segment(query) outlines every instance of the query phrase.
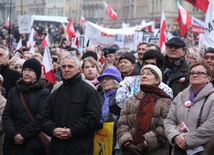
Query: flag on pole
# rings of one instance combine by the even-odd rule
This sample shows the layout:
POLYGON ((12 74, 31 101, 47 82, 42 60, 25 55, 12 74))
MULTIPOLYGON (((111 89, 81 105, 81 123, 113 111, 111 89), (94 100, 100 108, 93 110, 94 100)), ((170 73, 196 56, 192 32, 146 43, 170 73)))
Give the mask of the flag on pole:
POLYGON ((29 51, 29 53, 34 54, 35 54, 35 52, 34 45, 32 46, 31 47, 29 51))
POLYGON ((85 25, 86 23, 86 21, 84 17, 82 15, 81 17, 81 21, 82 25, 85 25))
POLYGON ((33 27, 31 30, 31 32, 28 42, 27 47, 30 48, 33 46, 34 41, 33 37, 34 39, 35 31, 33 27))
POLYGON ((117 20, 118 16, 116 12, 104 1, 104 4, 107 10, 109 17, 113 19, 113 20, 117 20))
POLYGON ((44 67, 44 73, 45 79, 49 81, 50 82, 54 83, 55 84, 54 72, 53 68, 52 61, 49 48, 46 44, 43 58, 43 62, 42 63, 44 67))
POLYGON ((48 37, 48 33, 46 36, 42 41, 42 44, 45 48, 47 44, 49 47, 48 43, 49 43, 48 37))
POLYGON ((166 36, 166 29, 167 27, 165 15, 163 11, 162 12, 161 21, 160 30, 160 34, 159 47, 161 48, 161 52, 164 53, 165 51, 166 36))
POLYGON ((17 45, 16 50, 20 50, 22 47, 22 39, 20 39, 17 45))
POLYGON ((75 32, 72 19, 70 19, 69 23, 66 28, 69 40, 71 40, 71 38, 75 36, 75 32))
POLYGON ((7 18, 7 23, 6 28, 8 28, 9 30, 10 26, 10 17, 7 18))
POLYGON ((209 47, 214 47, 214 15, 213 17, 214 13, 214 0, 210 0, 210 1, 206 15, 205 22, 205 32, 204 36, 203 43, 207 49, 209 47))
POLYGON ((207 0, 184 0, 190 3, 197 8, 203 11, 203 12, 207 12, 208 4, 209 6, 209 1, 207 0))

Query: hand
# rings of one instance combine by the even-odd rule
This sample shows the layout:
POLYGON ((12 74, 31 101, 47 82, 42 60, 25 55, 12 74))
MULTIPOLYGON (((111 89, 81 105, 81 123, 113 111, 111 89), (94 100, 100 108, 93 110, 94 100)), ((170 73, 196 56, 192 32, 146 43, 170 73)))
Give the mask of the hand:
POLYGON ((72 137, 72 136, 71 132, 69 128, 63 127, 65 128, 55 128, 53 132, 53 135, 58 138, 61 139, 67 139, 71 137, 72 137))
POLYGON ((125 146, 125 151, 129 152, 131 155, 141 155, 141 151, 138 147, 131 143, 125 146))
POLYGON ((140 149, 142 153, 146 151, 147 147, 145 143, 144 142, 139 144, 138 143, 137 148, 139 148, 140 149))
POLYGON ((184 136, 185 138, 186 134, 185 135, 181 134, 179 135, 177 135, 174 139, 175 142, 180 148, 185 150, 187 147, 187 146, 184 136))
POLYGON ((13 138, 15 142, 14 143, 18 145, 24 144, 22 143, 25 141, 23 137, 22 138, 21 134, 18 134, 13 137, 13 138))

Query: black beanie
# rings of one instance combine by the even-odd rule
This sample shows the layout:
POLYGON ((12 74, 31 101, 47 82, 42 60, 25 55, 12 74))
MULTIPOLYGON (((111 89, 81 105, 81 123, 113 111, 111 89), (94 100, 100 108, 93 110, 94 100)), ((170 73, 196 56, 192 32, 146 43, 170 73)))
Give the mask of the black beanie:
POLYGON ((37 77, 38 80, 41 76, 41 66, 40 62, 36 59, 35 58, 31 58, 27 60, 26 60, 23 65, 22 70, 22 72, 24 68, 28 68, 32 69, 35 73, 37 77))
POLYGON ((92 51, 87 51, 87 52, 83 54, 82 59, 82 60, 88 57, 93 57, 97 62, 98 56, 97 58, 97 53, 96 53, 92 51))
POLYGON ((130 62, 134 64, 136 60, 135 56, 131 53, 124 53, 119 59, 119 63, 122 59, 126 59, 130 61, 130 62))

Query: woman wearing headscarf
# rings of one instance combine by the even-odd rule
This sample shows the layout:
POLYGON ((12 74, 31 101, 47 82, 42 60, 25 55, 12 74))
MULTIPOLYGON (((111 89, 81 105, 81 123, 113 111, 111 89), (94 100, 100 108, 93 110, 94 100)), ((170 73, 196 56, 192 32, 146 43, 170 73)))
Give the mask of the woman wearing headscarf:
POLYGON ((168 155, 168 148, 169 144, 164 132, 164 128, 163 125, 165 117, 166 117, 171 106, 171 99, 163 90, 158 87, 162 79, 162 74, 160 70, 157 66, 151 65, 145 65, 142 69, 140 73, 141 78, 140 79, 140 90, 135 94, 127 99, 125 102, 124 108, 121 110, 121 114, 118 123, 117 136, 119 144, 121 151, 121 155, 139 155, 144 154, 151 155, 155 155, 159 154, 164 155, 168 155))
POLYGON ((212 145, 208 144, 214 135, 214 89, 210 81, 212 78, 212 71, 210 67, 204 62, 199 62, 192 65, 189 72, 190 78, 189 77, 190 84, 188 87, 178 94, 178 96, 174 99, 172 103, 172 107, 164 123, 166 135, 170 143, 173 147, 171 154, 195 154, 200 155, 209 154, 206 149, 209 145, 209 150, 212 145))
POLYGON ((3 153, 6 155, 20 154, 25 155, 41 155, 45 154, 42 142, 39 136, 39 132, 41 131, 42 115, 45 106, 45 102, 50 92, 44 87, 45 82, 40 78, 41 74, 41 65, 39 61, 34 58, 32 58, 25 61, 23 65, 22 72, 22 77, 17 83, 16 87, 12 88, 7 99, 7 102, 4 110, 2 119, 3 121, 3 127, 5 134, 3 148, 3 153), (22 101, 20 92, 22 93, 26 101, 26 105, 28 106, 30 110, 33 115, 32 119, 26 110, 24 105, 24 101, 22 101))

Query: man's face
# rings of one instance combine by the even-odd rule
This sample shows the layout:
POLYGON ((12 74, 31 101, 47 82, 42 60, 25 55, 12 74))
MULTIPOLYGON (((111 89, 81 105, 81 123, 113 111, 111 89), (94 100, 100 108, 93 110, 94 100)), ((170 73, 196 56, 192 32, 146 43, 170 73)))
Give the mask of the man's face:
POLYGON ((122 76, 126 75, 126 76, 130 75, 130 74, 134 68, 135 66, 136 65, 130 62, 130 61, 126 59, 121 59, 123 60, 120 60, 119 64, 119 68, 120 72, 124 75, 122 76))
POLYGON ((0 48, 0 65, 6 65, 7 64, 9 59, 5 52, 4 53, 4 49, 0 48))
POLYGON ((65 79, 69 79, 71 78, 78 73, 80 73, 80 67, 79 67, 74 59, 65 58, 62 62, 61 67, 62 73, 62 77, 65 79))
POLYGON ((115 60, 115 54, 114 53, 112 54, 108 54, 107 53, 106 58, 105 62, 106 60, 106 64, 113 65, 113 64, 115 60))
POLYGON ((204 57, 204 61, 210 66, 213 71, 214 69, 214 53, 206 53, 204 57))
POLYGON ((138 55, 139 59, 141 59, 142 61, 143 55, 146 51, 146 49, 147 45, 145 44, 143 44, 139 46, 137 50, 138 55))
POLYGON ((167 53, 167 55, 170 61, 176 61, 180 59, 181 57, 185 55, 185 52, 182 48, 182 47, 175 45, 169 45, 166 47, 167 53))
POLYGON ((122 55, 115 55, 115 59, 114 64, 118 69, 119 67, 119 60, 121 56, 122 55))

